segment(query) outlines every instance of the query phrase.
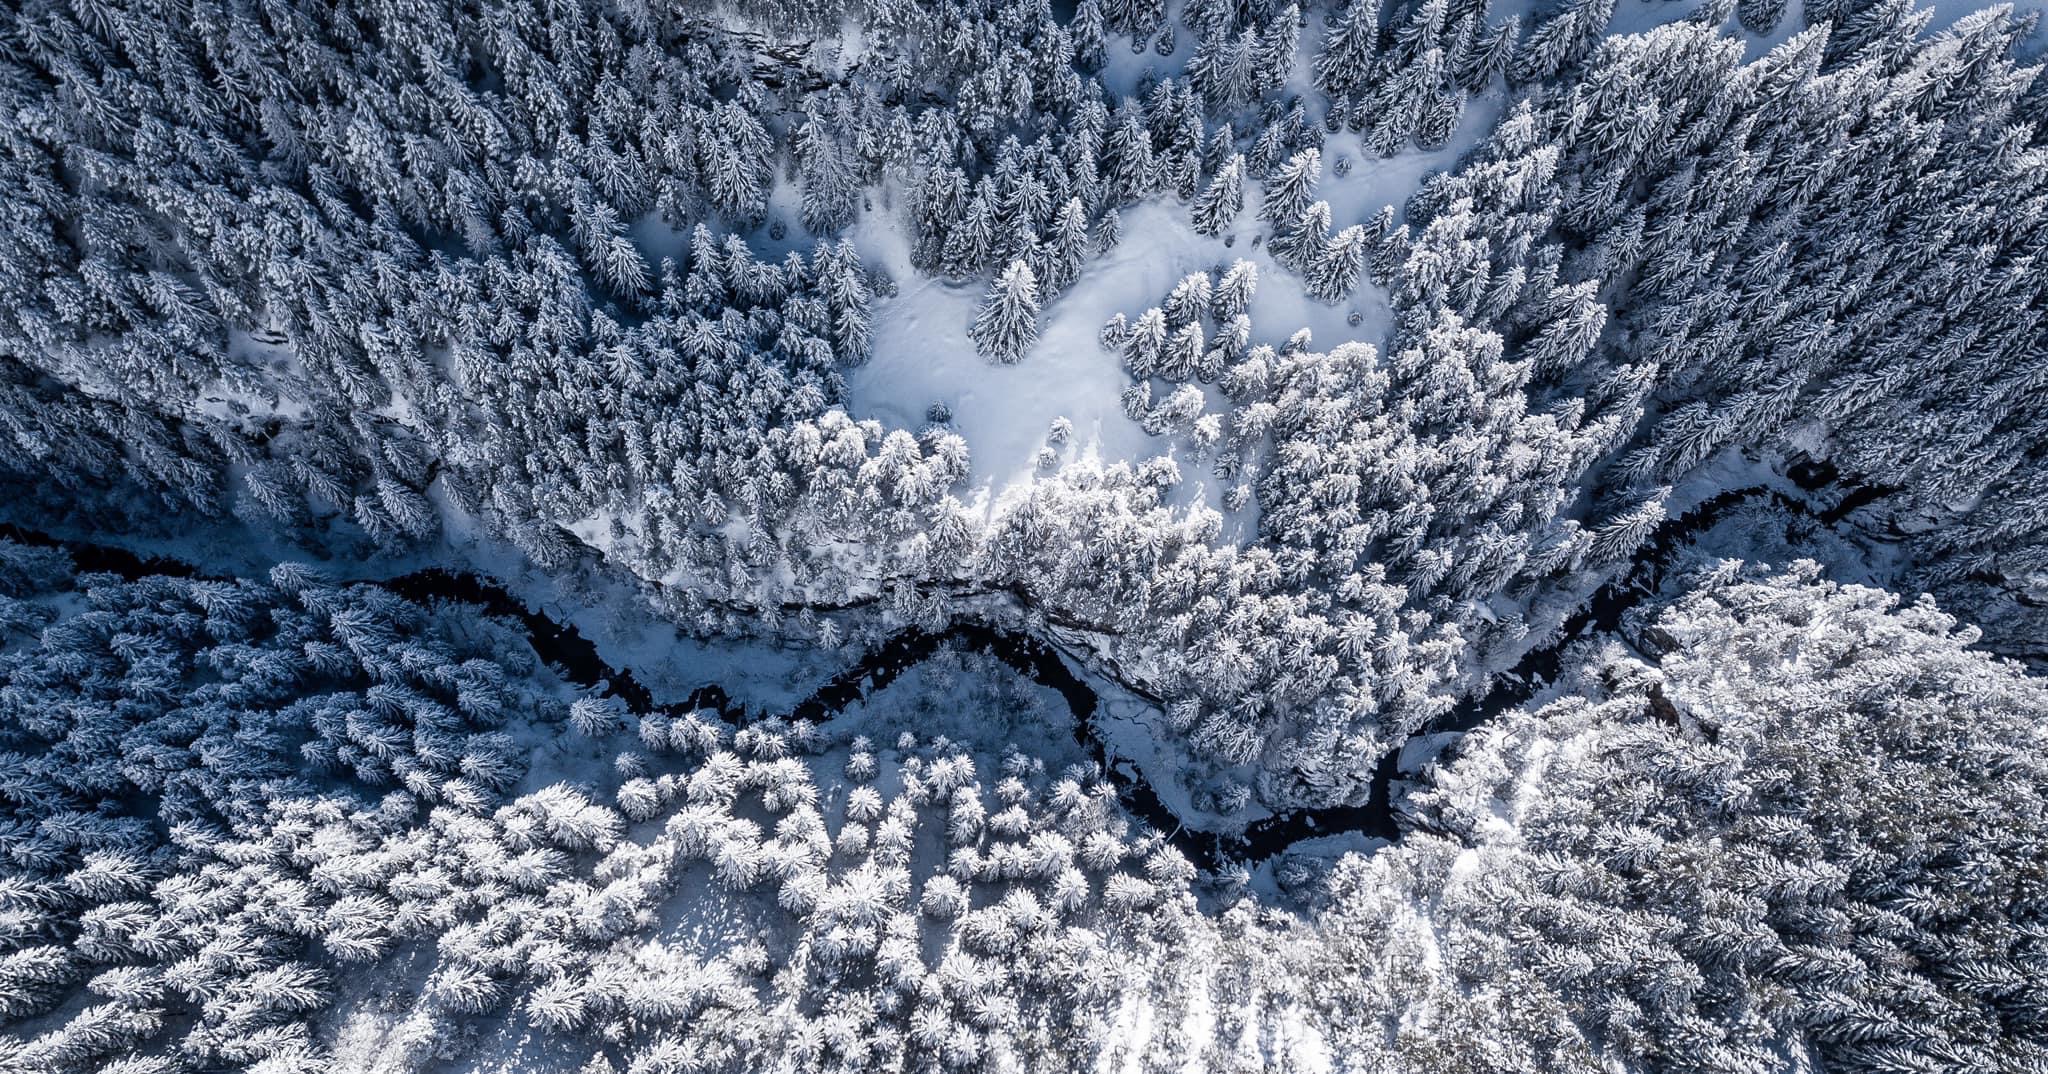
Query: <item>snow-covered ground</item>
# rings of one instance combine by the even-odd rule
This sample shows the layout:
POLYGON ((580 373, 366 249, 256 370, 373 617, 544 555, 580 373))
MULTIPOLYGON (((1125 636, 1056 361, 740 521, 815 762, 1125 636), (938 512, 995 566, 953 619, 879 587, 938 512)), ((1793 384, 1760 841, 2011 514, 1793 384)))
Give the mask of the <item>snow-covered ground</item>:
MULTIPOLYGON (((980 281, 957 285, 921 278, 894 297, 876 301, 873 358, 847 376, 852 414, 902 427, 920 428, 932 403, 944 403, 972 453, 974 491, 992 508, 1007 490, 1033 480, 1036 456, 1054 419, 1065 416, 1075 427, 1065 457, 1130 462, 1163 453, 1166 447, 1125 416, 1118 397, 1130 380, 1116 356, 1099 347, 1099 327, 1116 312, 1135 312, 1155 303, 1184 275, 1230 263, 1222 243, 1195 234, 1181 206, 1148 201, 1124 213, 1124 230, 1133 238, 1090 262, 1077 285, 1043 311, 1039 339, 1020 363, 1004 366, 979 356, 967 334, 985 291, 980 281)), ((865 258, 881 264, 899 280, 915 279, 904 238, 887 214, 868 214, 856 229, 855 240, 865 258)))
MULTIPOLYGON (((1367 221, 1384 206, 1392 206, 1400 219, 1406 201, 1430 173, 1454 169, 1461 156, 1489 136, 1510 102, 1508 93, 1498 89, 1467 100, 1452 140, 1440 149, 1424 152, 1412 146, 1390 157, 1380 158, 1362 149, 1362 136, 1348 129, 1326 137, 1322 150, 1323 168, 1316 196, 1331 205, 1333 230, 1367 221), (1338 175, 1339 166, 1347 167, 1347 174, 1338 175)), ((1328 343, 1318 334, 1319 346, 1328 343)))
MULTIPOLYGON (((1127 207, 1121 215, 1126 241, 1089 262, 1077 284, 1043 309, 1039 339, 1019 363, 1004 366, 979 356, 967 334, 985 292, 980 281, 957 285, 926 278, 875 304, 874 358, 847 375, 852 414, 909 429, 921 428, 932 403, 944 403, 972 453, 971 491, 988 510, 1038 475, 1036 458, 1054 418, 1068 418, 1074 436, 1060 452, 1062 461, 1134 462, 1177 452, 1172 442, 1145 433, 1122 409, 1120 393, 1131 381, 1118 356, 1100 347, 1099 330, 1116 313, 1134 317, 1160 302, 1179 281, 1194 271, 1220 273, 1240 258, 1257 264, 1260 283, 1250 309, 1255 342, 1282 343, 1299 328, 1309 327, 1319 348, 1347 340, 1379 341, 1389 325, 1389 308, 1378 289, 1363 285, 1350 302, 1332 307, 1308 299, 1297 278, 1251 242, 1260 232, 1254 191, 1236 229, 1222 238, 1202 236, 1193 229, 1185 206, 1166 198, 1127 207), (1361 317, 1357 326, 1346 323, 1355 310, 1361 317)), ((1325 192, 1346 206, 1338 226, 1368 217, 1382 205, 1405 199, 1409 184, 1434 165, 1420 153, 1417 160, 1378 172, 1363 168, 1325 183, 1325 192)), ((914 279, 903 238, 885 215, 869 214, 854 232, 862 254, 900 279, 914 279)), ((1182 457, 1183 488, 1177 502, 1202 502, 1219 511, 1223 487, 1200 463, 1182 457)))
POLYGON ((303 394, 302 377, 296 352, 282 342, 260 339, 245 330, 230 329, 226 349, 234 367, 248 371, 233 382, 222 379, 201 389, 193 407, 201 415, 235 423, 258 423, 273 417, 294 421, 304 419, 311 411, 302 399, 294 396, 294 389, 303 394))
MULTIPOLYGON (((1298 278, 1266 254, 1257 213, 1261 195, 1256 182, 1247 184, 1246 206, 1233 229, 1215 239, 1195 232, 1186 205, 1162 196, 1121 210, 1123 242, 1089 261, 1077 283, 1042 309, 1039 338, 1021 362, 1005 366, 980 357, 967 334, 986 292, 984 280, 959 284, 923 277, 912 268, 906 238, 892 212, 866 212, 851 234, 863 258, 906 285, 900 294, 875 302, 873 359, 847 374, 852 414, 912 430, 923 426, 932 403, 944 403, 974 459, 970 500, 989 512, 1038 476, 1037 457, 1053 419, 1066 417, 1075 435, 1059 453, 1061 461, 1135 462, 1159 455, 1176 455, 1184 477, 1175 504, 1203 503, 1220 512, 1223 484, 1170 440, 1148 435, 1123 412, 1119 394, 1131 381, 1116 355, 1102 349, 1097 339, 1103 323, 1119 312, 1133 318, 1159 301, 1190 272, 1221 272, 1241 258, 1257 264, 1260 283, 1250 309, 1255 342, 1278 344, 1305 327, 1319 350, 1346 341, 1380 342, 1391 325, 1385 293, 1366 283, 1346 302, 1330 307, 1307 297, 1298 278)), ((1384 206, 1400 208, 1430 172, 1447 169, 1490 132, 1505 107, 1506 94, 1496 92, 1470 100, 1451 144, 1430 153, 1411 148, 1384 160, 1362 151, 1359 135, 1346 131, 1327 138, 1317 196, 1330 203, 1335 230, 1368 220, 1384 206)), ((1134 82, 1149 60, 1119 46, 1110 48, 1110 83, 1134 82)), ((1248 538, 1254 526, 1241 518, 1225 528, 1226 537, 1248 538)), ((1313 26, 1304 35, 1304 50, 1320 39, 1313 26)))

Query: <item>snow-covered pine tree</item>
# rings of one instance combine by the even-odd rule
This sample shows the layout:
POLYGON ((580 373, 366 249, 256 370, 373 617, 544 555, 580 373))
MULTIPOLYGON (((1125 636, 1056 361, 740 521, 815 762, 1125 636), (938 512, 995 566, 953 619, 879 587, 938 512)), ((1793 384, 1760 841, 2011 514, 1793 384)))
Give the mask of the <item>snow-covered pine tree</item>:
POLYGON ((1241 155, 1234 155, 1217 171, 1191 209, 1196 232, 1211 236, 1220 235, 1234 223, 1243 206, 1243 181, 1244 159, 1241 155))
POLYGON ((1006 364, 1018 362, 1037 338, 1039 305, 1038 285, 1030 266, 1022 259, 1013 262, 994 282, 970 331, 980 354, 1006 364))
POLYGON ((1146 127, 1142 110, 1135 102, 1127 100, 1118 108, 1106 140, 1103 160, 1105 196, 1111 205, 1136 201, 1151 191, 1157 182, 1152 139, 1146 127))
POLYGON ((1321 249, 1309 258, 1305 270, 1305 281, 1308 293, 1319 301, 1333 304, 1343 301, 1355 289, 1365 264, 1368 246, 1365 228, 1353 224, 1324 242, 1321 249))
POLYGON ((1378 53, 1381 11, 1377 0, 1354 0, 1337 16, 1338 20, 1326 35, 1312 70, 1317 87, 1333 97, 1348 97, 1366 84, 1378 53))
POLYGON ((1222 322, 1247 314, 1257 287, 1258 271, 1255 262, 1240 259, 1233 262, 1212 291, 1212 312, 1215 319, 1222 322))
POLYGON ((1276 237, 1293 228, 1312 203, 1321 170, 1321 155, 1319 149, 1309 148, 1293 155, 1267 183, 1258 218, 1267 223, 1276 237))

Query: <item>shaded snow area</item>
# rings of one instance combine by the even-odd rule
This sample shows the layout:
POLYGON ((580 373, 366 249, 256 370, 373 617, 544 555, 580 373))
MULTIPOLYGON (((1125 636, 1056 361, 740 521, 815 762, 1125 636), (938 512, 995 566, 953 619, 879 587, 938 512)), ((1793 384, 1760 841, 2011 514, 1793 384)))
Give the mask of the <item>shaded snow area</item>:
POLYGON ((296 352, 279 337, 261 338, 239 328, 228 331, 228 368, 231 376, 201 388, 193 408, 201 415, 243 425, 259 425, 268 419, 303 420, 311 411, 301 398, 305 393, 296 352))
POLYGON ((1091 675, 1089 682, 1099 697, 1091 734, 1103 745, 1104 763, 1124 776, 1143 781, 1178 822, 1190 830, 1208 832, 1236 832, 1272 814, 1270 810, 1247 799, 1241 802, 1228 800, 1230 787, 1242 787, 1248 794, 1252 773, 1246 766, 1218 772, 1213 761, 1192 759, 1184 744, 1185 732, 1175 729, 1161 706, 1106 678, 1091 675))
MULTIPOLYGON (((606 666, 631 673, 657 704, 681 704, 698 688, 715 683, 734 703, 754 713, 784 714, 837 673, 853 658, 850 654, 744 638, 698 637, 654 610, 643 596, 639 584, 622 576, 624 560, 604 557, 615 570, 599 568, 552 576, 534 569, 516 549, 485 534, 478 522, 441 496, 434 497, 442 518, 449 559, 490 575, 528 606, 556 622, 571 625, 594 644, 606 666)), ((602 554, 608 546, 579 533, 602 554)))
MULTIPOLYGON (((1425 152, 1411 148, 1384 159, 1362 150, 1363 135, 1347 130, 1326 137, 1322 149, 1323 167, 1315 196, 1331 205, 1333 232, 1368 220, 1384 206, 1393 206, 1398 220, 1404 218, 1406 201, 1432 172, 1451 171, 1463 155, 1489 137, 1510 100, 1505 92, 1497 88, 1467 101, 1454 135, 1442 149, 1425 152)), ((1377 342, 1378 335, 1328 336, 1318 329, 1316 343, 1322 349, 1345 337, 1377 342)), ((1360 295, 1369 292, 1382 299, 1378 288, 1361 283, 1360 295)), ((1262 263, 1261 289, 1263 293, 1268 278, 1262 263)), ((1260 313, 1256 302, 1253 309, 1255 326, 1260 313)))
POLYGON ((864 734, 879 744, 892 743, 905 732, 923 739, 942 735, 964 749, 992 761, 999 757, 1003 746, 1013 746, 1056 771, 1073 764, 1088 764, 1089 754, 1079 741, 1072 713, 1059 693, 1035 682, 991 656, 979 652, 954 650, 940 652, 904 672, 888 686, 852 703, 822 727, 835 740, 864 734))

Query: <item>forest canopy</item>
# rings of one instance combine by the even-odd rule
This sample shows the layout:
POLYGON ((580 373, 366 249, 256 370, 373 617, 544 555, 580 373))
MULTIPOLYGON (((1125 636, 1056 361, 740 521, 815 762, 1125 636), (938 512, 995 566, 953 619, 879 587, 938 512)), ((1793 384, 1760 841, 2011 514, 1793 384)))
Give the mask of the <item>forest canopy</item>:
POLYGON ((25 0, 0 23, 0 587, 0 1072, 565 1070, 604 1074, 729 1070, 2016 1071, 2048 1066, 2042 661, 2048 660, 2048 271, 2048 89, 2036 8, 1885 0, 864 0, 852 2, 25 0))

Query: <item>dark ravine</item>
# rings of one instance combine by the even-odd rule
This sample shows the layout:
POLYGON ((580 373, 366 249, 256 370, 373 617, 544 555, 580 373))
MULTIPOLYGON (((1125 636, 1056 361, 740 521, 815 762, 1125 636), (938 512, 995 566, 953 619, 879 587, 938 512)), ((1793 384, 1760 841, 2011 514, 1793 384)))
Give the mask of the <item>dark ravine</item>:
MULTIPOLYGON (((1812 514, 1805 504, 1766 486, 1753 486, 1724 492, 1657 526, 1629 569, 1596 590, 1585 606, 1564 621, 1553 640, 1525 653, 1513 668, 1494 677, 1491 687, 1416 731, 1417 735, 1469 732, 1524 702, 1557 677, 1566 648, 1589 634, 1614 631, 1626 612, 1660 591, 1668 560, 1685 539, 1717 524, 1732 508, 1754 499, 1769 498, 1792 512, 1812 514)), ((1303 840, 1351 832, 1392 841, 1402 834, 1393 797, 1393 784, 1401 775, 1398 748, 1384 755, 1375 769, 1367 804, 1298 810, 1257 821, 1236 838, 1211 836, 1218 858, 1266 859, 1303 840)))
MULTIPOLYGON (((702 685, 682 703, 660 704, 629 669, 612 668, 577 628, 529 607, 501 584, 476 572, 429 568, 390 578, 356 579, 338 584, 377 585, 416 603, 450 599, 521 624, 537 653, 572 682, 618 698, 637 712, 712 712, 735 726, 772 714, 791 721, 822 721, 895 681, 901 674, 943 650, 985 651, 1027 678, 1060 694, 1073 717, 1073 733, 1098 764, 1128 810, 1160 832, 1198 868, 1211 874, 1233 863, 1256 864, 1308 839, 1352 833, 1393 841, 1403 834, 1393 799, 1393 784, 1400 775, 1398 750, 1389 752, 1376 767, 1366 804, 1297 810, 1257 821, 1236 834, 1188 829, 1139 771, 1109 754, 1094 724, 1101 699, 1053 644, 1023 632, 968 619, 937 632, 911 628, 889 637, 785 713, 747 714, 716 682, 702 685)), ((1464 733, 1528 700, 1557 676, 1566 647, 1583 636, 1616 629, 1625 613, 1659 591, 1671 556, 1685 539, 1718 523, 1732 507, 1764 497, 1793 512, 1829 522, 1841 507, 1822 513, 1766 485, 1723 492, 1657 527, 1630 569, 1598 589, 1587 604, 1563 623, 1554 640, 1525 654, 1512 669, 1496 677, 1491 688, 1417 731, 1421 734, 1464 733)), ((185 561, 81 541, 64 540, 1 522, 0 539, 67 549, 81 570, 140 576, 216 577, 185 561)), ((1856 488, 1842 502, 1869 503, 1856 488)))
POLYGON ((604 695, 619 698, 635 711, 682 712, 712 710, 730 722, 741 722, 745 715, 735 709, 724 689, 714 682, 701 685, 681 704, 657 705, 650 690, 636 679, 630 668, 613 668, 602 659, 595 644, 583 636, 573 624, 560 622, 527 606, 497 582, 474 572, 427 568, 390 579, 352 583, 378 585, 408 600, 424 603, 434 600, 449 600, 481 606, 489 615, 517 620, 527 632, 535 652, 578 685, 599 688, 604 695))
POLYGON ((175 558, 139 554, 124 548, 60 539, 10 523, 0 522, 0 539, 31 546, 63 548, 69 555, 80 573, 112 573, 129 579, 155 575, 226 580, 225 576, 207 574, 191 563, 175 558))
MULTIPOLYGON (((335 585, 374 585, 417 603, 446 600, 478 606, 489 615, 517 621, 530 638, 536 653, 578 685, 597 687, 604 695, 618 697, 636 711, 663 709, 682 711, 710 709, 731 720, 739 720, 723 688, 714 683, 700 687, 683 704, 656 705, 650 691, 627 669, 613 669, 600 656, 595 645, 571 624, 561 623, 529 607, 499 583, 475 572, 428 568, 389 578, 342 579, 335 585)), ((224 581, 233 581, 233 576, 210 573, 185 560, 159 555, 146 555, 121 547, 60 538, 0 521, 0 538, 22 544, 65 549, 81 573, 104 572, 131 579, 156 575, 224 581)))

